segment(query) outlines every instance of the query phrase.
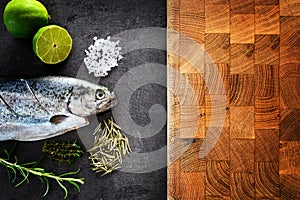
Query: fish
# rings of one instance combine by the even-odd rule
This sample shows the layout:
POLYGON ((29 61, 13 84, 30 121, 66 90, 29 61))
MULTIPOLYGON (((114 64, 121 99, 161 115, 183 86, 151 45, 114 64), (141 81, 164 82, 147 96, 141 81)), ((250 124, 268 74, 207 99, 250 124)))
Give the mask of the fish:
POLYGON ((76 78, 59 76, 49 76, 27 79, 13 78, 0 78, 0 141, 12 140, 23 141, 34 141, 46 139, 64 134, 72 130, 78 129, 89 124, 88 120, 88 116, 100 113, 110 109, 117 104, 117 99, 115 94, 106 87, 76 78))

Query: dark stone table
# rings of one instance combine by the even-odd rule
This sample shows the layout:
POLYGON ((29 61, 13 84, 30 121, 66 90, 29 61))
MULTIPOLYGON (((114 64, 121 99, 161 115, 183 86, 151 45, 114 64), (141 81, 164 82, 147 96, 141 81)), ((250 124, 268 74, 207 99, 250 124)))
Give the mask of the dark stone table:
MULTIPOLYGON (((71 1, 63 0, 42 0, 51 16, 51 24, 57 24, 66 28, 70 33, 73 39, 73 48, 71 54, 67 60, 55 66, 42 64, 33 53, 31 41, 13 38, 5 29, 2 16, 0 20, 0 77, 32 77, 54 75, 77 77, 83 77, 95 81, 92 75, 87 75, 86 69, 83 64, 86 49, 93 43, 93 37, 104 38, 110 36, 121 35, 120 47, 127 38, 122 38, 122 32, 149 27, 166 27, 166 2, 161 0, 154 0, 150 1, 144 0, 91 0, 83 1, 75 0, 71 1)), ((120 170, 103 177, 99 174, 95 174, 91 169, 88 158, 89 153, 85 153, 81 158, 76 160, 70 168, 64 165, 60 166, 55 162, 43 159, 39 165, 49 171, 60 173, 80 168, 81 170, 77 177, 85 177, 85 183, 81 188, 81 192, 77 193, 76 189, 68 184, 69 192, 68 199, 94 200, 98 199, 109 200, 122 199, 135 200, 166 199, 166 187, 167 178, 165 166, 151 169, 142 169, 135 173, 135 168, 140 169, 139 163, 135 167, 135 154, 130 158, 133 162, 123 164, 132 165, 126 170, 120 170)), ((130 116, 118 116, 132 119, 135 124, 141 127, 145 127, 151 123, 151 107, 156 103, 166 108, 166 86, 154 82, 142 85, 131 94, 128 108, 130 116)), ((118 67, 114 68, 107 77, 98 80, 99 84, 105 85, 113 90, 123 76, 129 73, 134 78, 135 74, 130 72, 133 68, 149 63, 156 63, 165 66, 166 56, 165 49, 145 48, 142 43, 139 48, 126 52, 118 67)), ((46 188, 37 178, 30 176, 30 182, 15 189, 14 184, 8 183, 8 177, 5 169, 0 165, 0 200, 47 199, 63 199, 64 193, 55 181, 50 181, 50 192, 44 199, 42 196, 46 188)), ((160 154, 166 154, 166 124, 158 132, 150 137, 142 138, 138 135, 128 134, 133 151, 138 154, 154 152, 161 149, 160 154)), ((42 155, 41 149, 45 141, 29 142, 6 141, 0 143, 0 150, 12 148, 17 143, 13 155, 18 156, 20 163, 39 160, 42 155)), ((94 116, 91 125, 79 131, 72 131, 60 137, 53 138, 58 141, 72 141, 77 140, 86 151, 88 147, 88 141, 83 141, 79 134, 88 134, 87 140, 92 138, 91 134, 96 125, 94 116)), ((158 76, 159 82, 166 83, 166 70, 162 67, 159 74, 145 71, 144 76, 158 76)), ((114 111, 110 111, 97 115, 96 122, 113 115, 114 111)), ((0 1, 1 9, 1 16, 9 0, 0 1)), ((142 164, 151 166, 155 161, 145 158, 142 164)), ((164 37, 154 39, 163 46, 166 42, 164 37)), ((165 159, 167 155, 159 155, 157 159, 165 159)), ((157 160, 163 164, 166 160, 157 160)))

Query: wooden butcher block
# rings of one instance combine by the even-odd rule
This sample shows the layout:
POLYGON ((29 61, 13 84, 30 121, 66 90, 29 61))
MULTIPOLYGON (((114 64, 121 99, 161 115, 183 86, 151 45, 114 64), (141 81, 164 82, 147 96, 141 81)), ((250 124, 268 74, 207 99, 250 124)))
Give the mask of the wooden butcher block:
POLYGON ((268 200, 300 200, 300 194, 300 9, 300 0, 168 0, 168 129, 168 198, 176 200, 248 200, 261 199, 268 200))

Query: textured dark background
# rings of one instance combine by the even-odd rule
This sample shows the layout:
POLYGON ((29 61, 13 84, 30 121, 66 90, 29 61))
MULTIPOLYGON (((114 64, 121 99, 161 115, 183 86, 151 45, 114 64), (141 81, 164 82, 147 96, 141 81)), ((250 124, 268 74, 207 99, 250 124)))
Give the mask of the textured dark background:
MULTIPOLYGON (((0 25, 0 76, 4 77, 58 75, 76 77, 78 71, 83 62, 84 52, 93 41, 93 37, 104 38, 110 35, 114 35, 126 30, 147 27, 166 27, 166 2, 161 0, 88 0, 84 1, 74 0, 45 0, 41 1, 46 7, 51 17, 51 23, 60 25, 68 29, 73 39, 73 51, 66 61, 55 66, 49 66, 42 63, 33 55, 31 41, 12 38, 5 29, 2 16, 4 8, 9 0, 0 1, 1 10, 0 25)), ((87 152, 81 158, 77 160, 71 168, 64 166, 58 166, 57 163, 46 160, 42 160, 39 166, 56 173, 60 173, 81 168, 78 177, 85 177, 85 184, 81 187, 81 191, 79 194, 73 187, 69 187, 69 194, 68 199, 83 199, 88 200, 101 199, 105 200, 122 199, 139 200, 156 199, 154 200, 166 199, 166 168, 151 172, 139 174, 117 171, 102 178, 100 174, 96 174, 90 169, 87 152)), ((63 199, 64 193, 55 182, 51 181, 49 194, 45 198, 41 198, 45 188, 35 177, 30 176, 30 182, 15 189, 13 184, 8 183, 6 171, 0 166, 0 199, 6 200, 33 199, 63 199)), ((160 104, 166 107, 166 88, 155 84, 148 84, 138 89, 133 95, 130 102, 130 115, 138 125, 145 125, 149 123, 149 108, 154 104, 160 104)), ((105 78, 101 79, 99 83, 113 89, 119 78, 133 67, 146 63, 155 63, 166 64, 165 52, 152 49, 142 49, 128 53, 116 68, 105 78)), ((159 134, 147 139, 140 139, 129 136, 130 142, 133 149, 145 152, 156 150, 166 145, 166 127, 164 127, 159 134)), ((36 161, 42 156, 41 149, 44 141, 37 142, 18 142, 13 154, 19 157, 20 162, 36 161)), ((60 137, 55 138, 55 140, 71 141, 76 140, 80 142, 77 132, 73 131, 60 137)), ((0 150, 11 149, 16 142, 10 141, 8 142, 0 142, 0 150)), ((111 110, 98 116, 99 120, 111 116, 111 110)), ((165 38, 159 38, 161 42, 165 44, 165 38)))

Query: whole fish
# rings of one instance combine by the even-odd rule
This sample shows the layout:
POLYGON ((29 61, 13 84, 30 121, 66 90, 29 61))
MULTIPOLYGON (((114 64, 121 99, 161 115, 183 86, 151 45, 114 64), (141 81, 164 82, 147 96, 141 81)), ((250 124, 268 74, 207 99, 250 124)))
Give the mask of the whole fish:
POLYGON ((7 140, 34 141, 48 138, 60 135, 69 131, 88 125, 87 116, 105 111, 116 105, 116 96, 105 87, 90 83, 83 80, 67 77, 43 77, 34 79, 16 79, 0 78, 0 141, 7 140))

